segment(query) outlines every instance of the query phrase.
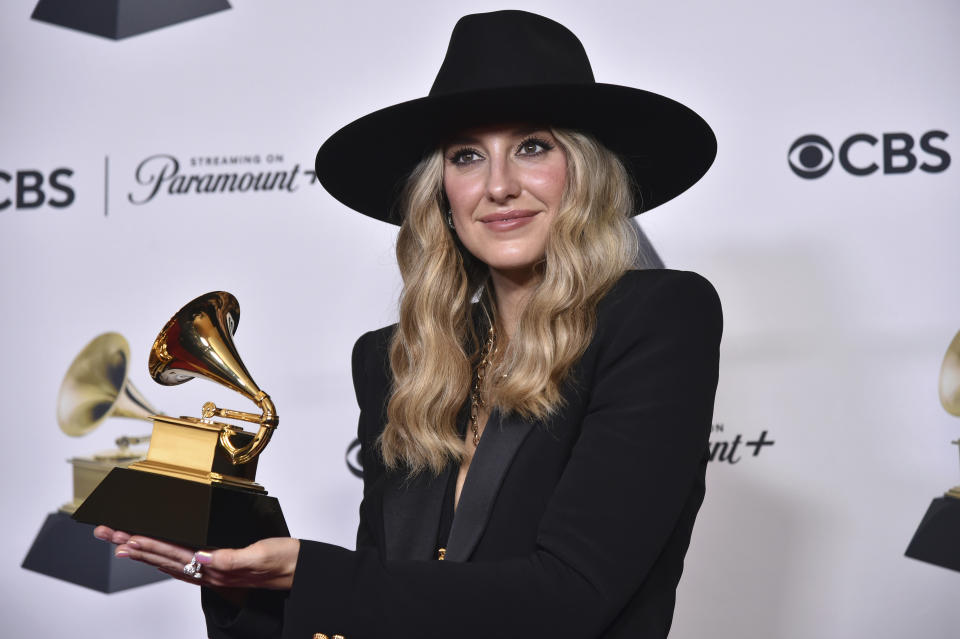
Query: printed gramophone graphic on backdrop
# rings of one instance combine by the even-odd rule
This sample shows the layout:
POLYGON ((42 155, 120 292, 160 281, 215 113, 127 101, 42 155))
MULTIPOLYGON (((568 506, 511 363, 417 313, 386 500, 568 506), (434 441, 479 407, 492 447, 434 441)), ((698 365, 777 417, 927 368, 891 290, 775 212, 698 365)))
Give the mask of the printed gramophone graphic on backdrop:
POLYGON ((271 397, 258 387, 240 359, 232 340, 239 321, 239 304, 231 294, 221 291, 205 294, 188 303, 166 323, 150 350, 149 368, 152 378, 162 385, 177 385, 198 376, 217 382, 249 398, 262 411, 258 414, 219 408, 209 401, 202 407, 201 417, 152 415, 153 431, 146 459, 113 469, 75 512, 75 520, 168 540, 191 548, 242 547, 263 538, 289 535, 278 501, 254 480, 258 457, 268 443, 279 421, 271 397), (253 434, 235 425, 215 421, 215 417, 251 422, 260 427, 253 434))
MULTIPOLYGON (((166 579, 165 575, 145 565, 116 558, 111 547, 93 538, 93 526, 75 521, 70 516, 111 470, 143 459, 145 451, 131 447, 149 441, 149 436, 122 436, 116 440, 116 449, 68 460, 73 470, 73 498, 47 517, 22 564, 23 568, 103 592, 114 592, 166 579)), ((57 420, 61 430, 72 438, 90 434, 111 416, 146 420, 159 412, 148 403, 128 378, 130 351, 126 338, 117 333, 105 333, 91 340, 72 362, 62 382, 57 401, 57 420)))
MULTIPOLYGON (((906 551, 906 556, 954 570, 960 571, 960 484, 950 489, 941 497, 935 498, 930 505, 906 551)), ((952 415, 960 417, 960 331, 958 331, 949 346, 943 360, 939 377, 939 398, 944 409, 952 415)), ((960 446, 960 439, 951 442, 960 446)))

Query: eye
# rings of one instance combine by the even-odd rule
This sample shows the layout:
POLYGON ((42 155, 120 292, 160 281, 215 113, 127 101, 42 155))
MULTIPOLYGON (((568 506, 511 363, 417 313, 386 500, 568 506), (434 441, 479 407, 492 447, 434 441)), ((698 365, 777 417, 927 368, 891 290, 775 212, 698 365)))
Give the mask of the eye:
POLYGON ((455 150, 448 154, 448 161, 456 165, 467 165, 480 160, 482 157, 476 149, 470 148, 461 148, 455 150))
POLYGON ((518 155, 539 155, 553 149, 554 146, 542 138, 536 137, 529 137, 524 140, 518 145, 517 152, 518 155))
POLYGON ((788 152, 788 160, 790 167, 796 175, 808 179, 818 178, 825 174, 832 166, 834 155, 832 147, 826 139, 817 135, 805 135, 795 141, 788 152))

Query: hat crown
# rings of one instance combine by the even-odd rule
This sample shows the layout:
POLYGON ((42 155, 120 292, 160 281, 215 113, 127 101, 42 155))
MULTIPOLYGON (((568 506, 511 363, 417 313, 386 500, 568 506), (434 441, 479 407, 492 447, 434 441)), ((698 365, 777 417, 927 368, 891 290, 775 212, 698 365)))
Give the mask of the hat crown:
POLYGON ((429 94, 436 96, 481 90, 522 86, 594 83, 594 76, 582 43, 569 29, 550 19, 524 11, 506 10, 495 12, 469 15, 460 19, 454 28, 446 55, 429 94))

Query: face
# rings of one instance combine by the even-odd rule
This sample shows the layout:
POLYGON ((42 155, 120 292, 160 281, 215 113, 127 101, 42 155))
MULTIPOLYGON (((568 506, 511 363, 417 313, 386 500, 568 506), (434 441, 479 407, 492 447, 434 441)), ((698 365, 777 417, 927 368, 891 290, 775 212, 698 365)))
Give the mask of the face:
POLYGON ((493 269, 506 273, 532 273, 533 266, 543 258, 549 229, 557 213, 565 187, 567 166, 565 153, 547 129, 518 126, 499 126, 466 130, 444 147, 443 182, 457 235, 470 253, 493 269))

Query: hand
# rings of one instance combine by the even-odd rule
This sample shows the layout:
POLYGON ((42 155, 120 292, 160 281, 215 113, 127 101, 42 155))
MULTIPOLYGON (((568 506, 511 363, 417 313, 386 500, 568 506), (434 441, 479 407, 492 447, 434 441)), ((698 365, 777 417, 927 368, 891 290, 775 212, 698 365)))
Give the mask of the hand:
POLYGON ((105 526, 98 526, 93 533, 97 538, 117 544, 115 554, 119 557, 127 557, 156 567, 165 573, 182 581, 199 585, 228 588, 256 588, 286 590, 291 589, 299 551, 299 540, 291 538, 272 538, 261 540, 242 549, 221 549, 209 551, 197 551, 147 537, 113 530, 105 526), (195 555, 202 567, 200 580, 183 573, 184 566, 192 561, 195 555))

